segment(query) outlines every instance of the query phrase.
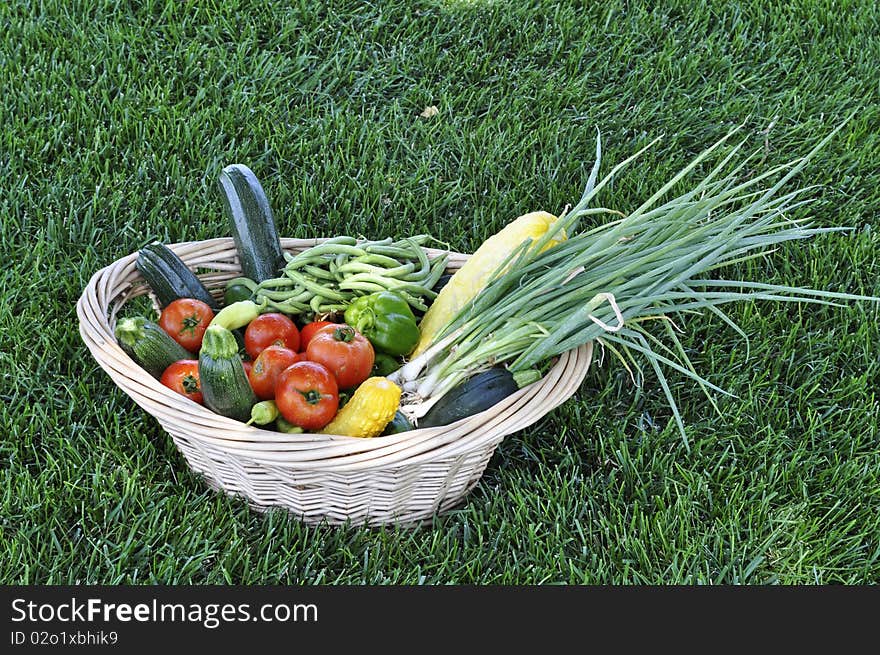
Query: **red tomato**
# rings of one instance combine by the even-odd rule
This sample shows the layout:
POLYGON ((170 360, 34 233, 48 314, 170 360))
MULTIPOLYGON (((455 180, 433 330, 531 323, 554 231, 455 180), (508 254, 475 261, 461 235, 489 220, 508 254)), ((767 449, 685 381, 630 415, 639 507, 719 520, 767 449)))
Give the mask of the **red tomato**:
POLYGON ((205 302, 190 298, 180 298, 168 304, 162 311, 158 323, 161 328, 183 347, 191 352, 198 352, 201 346, 204 333, 214 316, 214 312, 205 302))
POLYGON ((321 328, 315 332, 309 343, 306 354, 308 360, 322 364, 334 374, 340 389, 350 389, 370 377, 375 357, 375 353, 371 344, 366 338, 352 327, 345 324, 332 324, 321 328))
POLYGON ((251 387, 253 390, 253 383, 251 380, 251 376, 254 363, 251 359, 243 359, 242 364, 251 387))
POLYGON ((297 361, 297 353, 287 348, 275 345, 271 345, 264 349, 254 361, 249 377, 250 384, 257 396, 262 400, 269 400, 275 398, 275 385, 279 374, 297 361))
POLYGON ((285 420, 306 430, 314 430, 322 428, 330 422, 336 414, 339 404, 338 386, 334 375, 325 367, 314 362, 305 361, 292 364, 278 375, 275 387, 275 401, 279 411, 285 420))
POLYGON ((160 378, 160 382, 164 385, 199 404, 203 404, 203 396, 200 389, 200 381, 198 369, 198 361, 186 359, 177 361, 169 365, 165 370, 160 378))
POLYGON ((330 321, 313 321, 303 326, 300 332, 300 336, 301 340, 300 345, 300 351, 305 352, 312 337, 318 330, 325 326, 335 324, 330 321))
POLYGON ((300 333, 294 322, 287 316, 281 313, 265 313, 250 322, 245 331, 244 339, 246 352, 254 361, 266 347, 272 345, 279 345, 297 352, 300 345, 300 333))
POLYGON ((296 360, 294 361, 308 361, 307 357, 305 352, 298 352, 300 353, 296 353, 296 360))

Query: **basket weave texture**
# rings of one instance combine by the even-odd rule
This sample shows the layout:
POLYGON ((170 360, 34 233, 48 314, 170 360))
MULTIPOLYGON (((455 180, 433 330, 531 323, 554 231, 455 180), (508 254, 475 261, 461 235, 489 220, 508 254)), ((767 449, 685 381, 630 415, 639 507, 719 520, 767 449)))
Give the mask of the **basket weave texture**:
MULTIPOLYGON (((203 475, 210 487, 245 499, 254 509, 285 508, 305 523, 380 525, 386 523, 410 524, 425 521, 459 504, 479 480, 498 443, 506 436, 531 425, 573 395, 585 377, 592 355, 591 343, 562 354, 544 378, 522 389, 489 409, 446 426, 419 429, 372 439, 312 434, 285 434, 253 427, 219 415, 170 390, 142 369, 123 351, 114 338, 115 319, 126 302, 150 291, 135 267, 136 252, 94 273, 77 304, 80 334, 96 361, 122 390, 161 424, 193 470, 203 475)), ((168 245, 220 299, 226 281, 241 274, 236 249, 231 237, 168 245)), ((293 254, 321 243, 324 239, 282 239, 283 250, 293 254)), ((447 272, 455 272, 470 256, 449 252, 447 272)), ((426 248, 429 258, 445 252, 426 248)))

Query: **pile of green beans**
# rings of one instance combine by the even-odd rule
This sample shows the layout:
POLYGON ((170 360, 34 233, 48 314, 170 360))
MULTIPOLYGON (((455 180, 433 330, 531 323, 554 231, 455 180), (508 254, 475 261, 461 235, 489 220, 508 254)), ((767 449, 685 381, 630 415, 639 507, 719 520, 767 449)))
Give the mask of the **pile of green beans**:
POLYGON ((444 272, 447 260, 446 253, 430 260, 422 247, 432 238, 428 235, 417 235, 397 240, 387 239, 371 241, 344 235, 328 239, 320 244, 294 255, 285 252, 286 263, 282 276, 258 283, 246 278, 238 278, 234 281, 244 284, 251 290, 255 302, 271 310, 291 314, 324 315, 343 312, 355 298, 379 291, 392 290, 398 293, 416 310, 427 311, 425 299, 432 300, 437 294, 432 290, 444 272))

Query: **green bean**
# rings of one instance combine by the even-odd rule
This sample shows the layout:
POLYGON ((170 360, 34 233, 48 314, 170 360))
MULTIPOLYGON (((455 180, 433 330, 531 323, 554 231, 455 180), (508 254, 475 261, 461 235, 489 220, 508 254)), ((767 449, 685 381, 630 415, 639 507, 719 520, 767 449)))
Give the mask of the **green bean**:
POLYGON ((344 304, 332 303, 328 304, 318 303, 316 308, 309 306, 315 314, 322 314, 341 313, 347 308, 348 304, 344 304))
POLYGON ((410 260, 414 258, 414 252, 408 248, 390 245, 392 246, 383 246, 371 247, 367 249, 369 254, 382 255, 398 259, 410 260))
POLYGON ((267 289, 284 288, 288 288, 295 285, 296 283, 288 278, 284 277, 279 277, 277 278, 272 278, 255 285, 255 289, 251 290, 258 292, 267 289))
POLYGON ((286 252, 284 254, 285 260, 289 263, 292 261, 301 261, 319 256, 328 251, 332 251, 336 248, 354 247, 358 241, 353 237, 347 236, 338 236, 326 240, 322 243, 308 248, 292 255, 286 252))
POLYGON ((413 249, 420 265, 419 276, 413 278, 414 282, 420 280, 429 275, 431 266, 430 262, 424 250, 416 244, 413 244, 413 249))
POLYGON ((268 300, 266 306, 279 312, 290 314, 299 314, 307 311, 309 307, 307 304, 299 302, 291 302, 289 301, 279 302, 268 300))
POLYGON ((241 276, 229 280, 224 284, 228 285, 237 284, 241 284, 246 286, 250 288, 258 284, 250 278, 241 276))
POLYGON ((258 284, 243 277, 240 281, 254 293, 254 299, 265 307, 291 314, 323 314, 343 311, 354 298, 361 295, 390 289, 401 293, 410 305, 421 310, 427 309, 422 299, 437 296, 430 289, 444 272, 448 256, 442 255, 432 260, 420 245, 429 239, 429 235, 418 235, 395 240, 389 237, 379 240, 369 240, 347 236, 336 237, 292 255, 285 254, 286 264, 282 275, 258 284))
POLYGON ((328 269, 310 264, 303 267, 302 269, 303 273, 310 275, 317 279, 321 279, 335 282, 336 278, 328 269))
POLYGON ((350 245, 333 243, 324 243, 304 251, 288 262, 288 266, 296 262, 312 260, 325 255, 331 255, 335 256, 342 253, 357 257, 367 254, 366 251, 359 247, 350 245))
POLYGON ((245 286, 252 294, 258 286, 256 282, 250 278, 244 277, 237 277, 226 282, 226 287, 230 286, 234 284, 239 284, 245 286))
POLYGON ((367 247, 375 245, 390 245, 394 240, 390 237, 386 237, 382 239, 376 240, 367 239, 363 237, 359 237, 357 244, 361 247, 367 247))
POLYGON ((265 298, 269 300, 280 302, 290 301, 291 302, 307 302, 313 294, 307 290, 300 288, 293 291, 264 291, 258 292, 256 297, 259 299, 265 298), (295 293, 298 289, 299 293, 295 293))
POLYGON ((394 288, 402 284, 408 284, 400 280, 394 278, 363 272, 365 273, 357 273, 347 276, 345 280, 338 285, 340 289, 353 288, 349 285, 353 282, 356 283, 366 282, 380 286, 385 289, 394 288))
POLYGON ((406 300, 409 305, 421 311, 427 311, 428 307, 421 299, 403 291, 394 291, 406 300))
MULTIPOLYGON (((358 257, 353 260, 361 263, 389 268, 397 267, 402 263, 400 258, 394 258, 379 254, 369 253, 363 256, 358 257)), ((402 258, 405 259, 412 259, 410 258, 402 258)))
POLYGON ((370 253, 383 255, 396 258, 409 259, 413 259, 420 258, 420 254, 424 252, 421 246, 428 239, 423 235, 418 235, 413 237, 408 237, 395 242, 387 246, 377 246, 366 248, 370 253))
POLYGON ((367 273, 382 277, 401 278, 413 272, 415 266, 412 262, 392 268, 384 268, 363 263, 358 260, 352 260, 339 269, 339 273, 348 274, 367 273))
POLYGON ((445 254, 434 259, 431 266, 431 271, 427 278, 422 282, 423 286, 429 289, 432 289, 443 275, 446 269, 446 265, 448 258, 445 254))
POLYGON ((372 281, 354 280, 349 278, 339 285, 341 289, 363 291, 367 293, 371 293, 379 291, 383 291, 387 290, 387 287, 381 284, 372 281))
MULTIPOLYGON (((333 245, 335 244, 351 246, 357 245, 358 239, 349 235, 341 235, 325 239, 322 243, 317 245, 333 245)), ((307 249, 311 250, 315 247, 307 249)))
POLYGON ((345 296, 333 289, 322 285, 302 274, 296 271, 291 271, 286 274, 301 286, 317 296, 324 296, 330 299, 340 301, 346 301, 345 296))
POLYGON ((395 291, 409 292, 421 296, 425 296, 432 299, 436 297, 437 293, 430 289, 424 286, 410 283, 401 283, 394 287, 395 291))
POLYGON ((337 282, 344 278, 344 275, 340 275, 338 271, 340 267, 345 265, 349 261, 349 257, 344 254, 339 254, 328 262, 328 268, 330 272, 334 277, 337 282))

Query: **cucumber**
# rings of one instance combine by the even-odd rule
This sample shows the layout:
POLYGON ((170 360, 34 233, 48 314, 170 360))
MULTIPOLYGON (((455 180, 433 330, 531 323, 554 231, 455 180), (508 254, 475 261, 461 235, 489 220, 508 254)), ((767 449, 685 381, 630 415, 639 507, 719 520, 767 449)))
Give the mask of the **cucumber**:
POLYGON ((464 381, 445 394, 418 422, 418 427, 432 427, 450 424, 467 416, 471 416, 491 407, 519 389, 513 376, 504 366, 495 366, 464 381))
POLYGON ((115 330, 115 335, 122 349, 139 365, 154 377, 158 379, 170 364, 183 359, 192 359, 193 355, 179 344, 157 324, 143 317, 125 317, 118 321, 115 330))
POLYGON ((226 328, 216 325, 211 325, 205 331, 202 347, 199 354, 199 374, 204 404, 218 414, 240 421, 248 421, 251 416, 251 409, 258 401, 250 385, 238 352, 238 345, 234 335, 226 328))
POLYGON ((198 278, 177 255, 163 244, 157 242, 144 247, 139 251, 136 263, 136 267, 152 289, 159 303, 163 308, 178 298, 195 298, 208 304, 214 312, 219 311, 219 305, 210 292, 198 278))
POLYGON ((231 164, 221 171, 218 182, 226 214, 238 253, 243 276, 258 283, 280 276, 285 262, 274 219, 269 202, 258 179, 251 169, 242 164, 231 164))

